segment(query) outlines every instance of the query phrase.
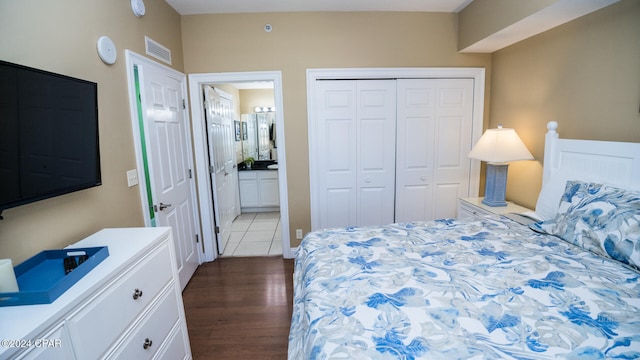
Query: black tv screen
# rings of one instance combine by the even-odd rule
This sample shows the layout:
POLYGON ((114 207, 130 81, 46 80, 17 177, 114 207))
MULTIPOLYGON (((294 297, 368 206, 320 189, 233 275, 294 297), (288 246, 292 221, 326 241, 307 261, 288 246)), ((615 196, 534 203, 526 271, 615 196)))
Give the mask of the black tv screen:
POLYGON ((6 62, 0 60, 0 212, 5 209, 68 193, 100 185, 101 181, 98 128, 97 83, 6 62))

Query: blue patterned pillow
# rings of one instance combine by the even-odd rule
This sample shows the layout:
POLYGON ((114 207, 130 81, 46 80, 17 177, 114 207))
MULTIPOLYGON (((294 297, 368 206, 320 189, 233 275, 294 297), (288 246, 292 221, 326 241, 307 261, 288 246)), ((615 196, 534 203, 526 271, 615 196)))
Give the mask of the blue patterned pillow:
POLYGON ((531 228, 536 231, 558 236, 566 241, 598 254, 612 258, 634 267, 640 270, 640 193, 606 185, 576 181, 568 181, 561 199, 558 214, 555 219, 532 224, 531 228))

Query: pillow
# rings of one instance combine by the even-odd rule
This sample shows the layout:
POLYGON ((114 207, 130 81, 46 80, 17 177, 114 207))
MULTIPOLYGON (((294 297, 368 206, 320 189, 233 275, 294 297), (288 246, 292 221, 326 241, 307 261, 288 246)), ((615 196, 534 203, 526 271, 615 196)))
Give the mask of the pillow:
POLYGON ((557 236, 568 242, 603 256, 612 258, 634 267, 640 270, 640 192, 631 191, 608 185, 575 181, 568 181, 561 198, 557 216, 553 219, 530 225, 533 230, 557 236))
POLYGON ((560 199, 565 189, 566 183, 569 179, 567 175, 563 175, 556 171, 552 170, 547 180, 545 181, 539 194, 535 208, 535 215, 542 220, 550 220, 555 218, 558 213, 559 203, 560 205, 560 199))

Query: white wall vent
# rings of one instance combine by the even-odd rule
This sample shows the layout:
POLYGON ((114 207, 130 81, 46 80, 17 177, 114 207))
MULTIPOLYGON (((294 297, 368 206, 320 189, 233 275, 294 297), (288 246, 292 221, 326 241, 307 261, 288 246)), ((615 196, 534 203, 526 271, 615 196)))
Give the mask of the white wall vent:
POLYGON ((146 54, 158 59, 166 63, 171 65, 171 51, 166 47, 155 41, 147 36, 145 36, 145 40, 146 54))

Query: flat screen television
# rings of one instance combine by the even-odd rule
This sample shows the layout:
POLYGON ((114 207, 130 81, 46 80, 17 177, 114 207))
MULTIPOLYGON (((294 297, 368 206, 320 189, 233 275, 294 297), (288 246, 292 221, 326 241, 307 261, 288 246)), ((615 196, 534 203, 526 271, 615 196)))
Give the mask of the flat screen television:
POLYGON ((101 185, 101 176, 98 127, 97 83, 10 63, 0 60, 0 214, 5 209, 101 185))

